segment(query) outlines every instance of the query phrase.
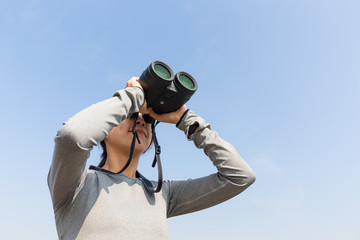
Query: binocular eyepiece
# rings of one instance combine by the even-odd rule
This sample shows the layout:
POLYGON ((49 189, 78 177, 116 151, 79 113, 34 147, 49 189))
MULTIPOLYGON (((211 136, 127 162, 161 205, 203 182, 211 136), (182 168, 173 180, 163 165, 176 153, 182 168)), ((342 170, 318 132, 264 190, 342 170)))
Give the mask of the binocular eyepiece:
POLYGON ((153 61, 148 67, 142 74, 139 79, 139 82, 143 88, 145 93, 145 97, 148 107, 152 107, 153 111, 159 114, 163 113, 167 113, 175 111, 187 102, 196 91, 198 87, 196 80, 189 74, 185 72, 181 71, 175 75, 170 67, 164 63, 160 61, 153 61))

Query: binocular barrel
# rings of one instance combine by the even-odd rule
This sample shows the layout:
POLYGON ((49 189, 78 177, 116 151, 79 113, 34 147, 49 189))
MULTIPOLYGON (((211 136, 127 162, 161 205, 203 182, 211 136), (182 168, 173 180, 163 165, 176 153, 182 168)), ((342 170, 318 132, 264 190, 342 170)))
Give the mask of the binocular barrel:
POLYGON ((169 66, 164 63, 160 61, 153 61, 143 73, 140 77, 139 82, 142 86, 144 90, 146 102, 148 107, 152 107, 154 111, 159 114, 164 113, 172 112, 178 109, 187 102, 196 91, 198 87, 196 80, 189 74, 181 71, 174 75, 173 71, 169 66))

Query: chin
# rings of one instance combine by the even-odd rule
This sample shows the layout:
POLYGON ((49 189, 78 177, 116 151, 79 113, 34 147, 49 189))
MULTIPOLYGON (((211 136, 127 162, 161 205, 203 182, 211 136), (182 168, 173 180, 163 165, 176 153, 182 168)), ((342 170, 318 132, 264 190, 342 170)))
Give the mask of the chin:
POLYGON ((148 148, 148 147, 141 144, 140 146, 137 142, 135 146, 135 151, 138 152, 144 153, 148 148))

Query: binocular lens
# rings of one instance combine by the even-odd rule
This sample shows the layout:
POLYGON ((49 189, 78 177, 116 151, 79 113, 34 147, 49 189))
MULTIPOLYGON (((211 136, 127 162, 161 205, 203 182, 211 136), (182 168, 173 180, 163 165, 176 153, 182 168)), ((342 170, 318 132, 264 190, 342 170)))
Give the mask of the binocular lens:
POLYGON ((165 79, 169 79, 171 78, 171 74, 169 70, 167 68, 160 64, 155 64, 154 67, 155 72, 161 77, 165 79))
POLYGON ((146 102, 148 107, 152 107, 154 112, 159 114, 163 113, 167 113, 175 111, 188 101, 198 88, 196 80, 189 74, 183 71, 179 72, 175 75, 170 67, 164 63, 160 61, 153 61, 148 67, 141 75, 139 81, 143 88, 145 93, 146 102))
POLYGON ((182 73, 179 77, 179 81, 180 81, 182 85, 189 89, 194 89, 195 85, 192 79, 191 79, 187 76, 183 74, 182 73))

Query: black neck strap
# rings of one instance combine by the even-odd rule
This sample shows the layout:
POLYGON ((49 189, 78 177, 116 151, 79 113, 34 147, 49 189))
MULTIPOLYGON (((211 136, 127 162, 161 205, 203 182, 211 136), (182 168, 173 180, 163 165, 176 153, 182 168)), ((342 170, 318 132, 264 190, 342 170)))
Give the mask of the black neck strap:
POLYGON ((156 122, 152 124, 152 132, 153 140, 155 148, 155 153, 153 162, 152 165, 153 169, 157 163, 158 171, 158 183, 156 188, 155 190, 152 186, 152 184, 144 184, 146 188, 149 192, 158 192, 161 190, 162 186, 163 178, 162 171, 162 167, 160 158, 161 148, 158 142, 156 135, 155 128, 158 123, 159 125, 159 121, 156 121, 156 122))
POLYGON ((133 137, 130 148, 129 156, 127 161, 123 168, 118 172, 116 173, 121 173, 130 165, 133 155, 135 149, 136 139, 140 145, 140 141, 138 135, 136 131, 136 126, 138 117, 138 113, 137 112, 134 119, 134 123, 132 129, 133 137))
MULTIPOLYGON (((156 135, 155 129, 156 125, 160 122, 157 121, 152 124, 152 134, 153 140, 155 147, 155 154, 154 159, 151 167, 155 167, 156 163, 158 166, 158 183, 156 188, 155 190, 151 182, 143 176, 144 175, 139 174, 139 179, 143 181, 145 188, 149 191, 147 192, 153 193, 160 192, 160 191, 162 187, 163 178, 162 171, 162 167, 160 158, 161 148, 158 142, 156 135)), ((135 114, 134 115, 134 123, 132 129, 133 137, 130 148, 129 156, 128 160, 125 165, 118 173, 122 173, 130 164, 132 159, 135 148, 136 141, 136 139, 140 145, 140 141, 137 133, 136 130, 137 121, 138 117, 138 113, 137 113, 135 114)))

